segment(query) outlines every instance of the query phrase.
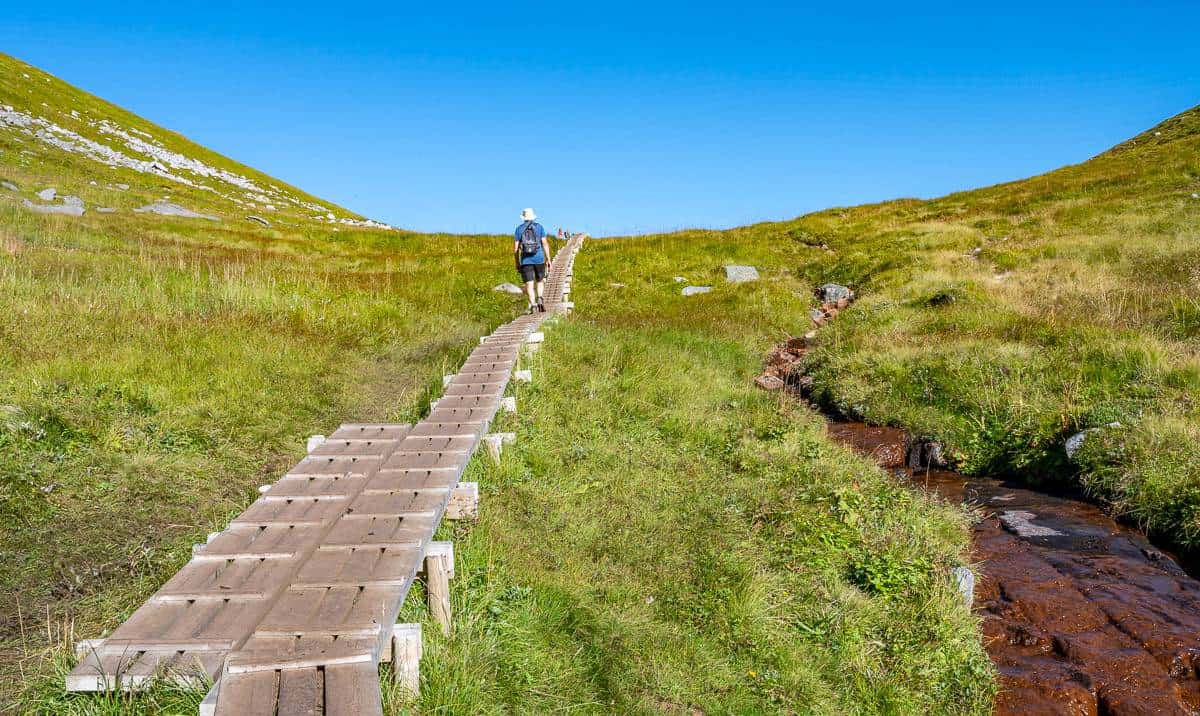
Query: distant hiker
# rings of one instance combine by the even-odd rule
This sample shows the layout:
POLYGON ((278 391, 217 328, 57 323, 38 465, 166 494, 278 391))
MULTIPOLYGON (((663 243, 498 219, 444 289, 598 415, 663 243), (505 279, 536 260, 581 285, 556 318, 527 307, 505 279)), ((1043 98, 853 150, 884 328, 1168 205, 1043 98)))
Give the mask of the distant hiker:
POLYGON ((543 292, 547 266, 551 260, 551 252, 544 228, 536 221, 536 215, 532 208, 525 208, 521 214, 522 223, 515 230, 514 255, 517 271, 521 274, 529 304, 528 312, 545 311, 543 292))
POLYGON ((559 240, 563 239, 563 229, 558 227, 557 232, 557 236, 559 240))

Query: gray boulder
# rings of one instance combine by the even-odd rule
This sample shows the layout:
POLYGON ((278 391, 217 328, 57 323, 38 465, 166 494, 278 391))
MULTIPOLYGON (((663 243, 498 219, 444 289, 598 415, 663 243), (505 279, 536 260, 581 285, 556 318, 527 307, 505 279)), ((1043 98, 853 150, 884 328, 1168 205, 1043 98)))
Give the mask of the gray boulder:
POLYGON ((260 224, 267 228, 271 228, 271 223, 264 218, 254 215, 248 215, 246 219, 260 224))
POLYGON ((216 221, 220 221, 219 217, 199 213, 192 211, 174 203, 164 201, 160 201, 133 210, 137 213, 149 213, 186 218, 201 218, 216 221))
MULTIPOLYGON (((1097 427, 1092 427, 1079 432, 1069 437, 1064 444, 1064 450, 1068 458, 1073 460, 1078 452, 1083 446, 1090 434, 1103 430, 1105 428, 1097 427)), ((1108 428, 1117 428, 1122 427, 1120 423, 1115 421, 1104 427, 1108 428)))
POLYGON ((954 569, 952 573, 957 587, 968 609, 972 607, 975 583, 975 576, 971 570, 964 566, 959 566, 954 569))
POLYGON ((101 207, 94 210, 101 214, 110 214, 115 213, 116 210, 113 208, 105 207, 101 207))
POLYGON ((74 196, 64 196, 60 198, 64 205, 82 208, 84 207, 84 203, 81 198, 74 196))
POLYGON ((759 275, 757 270, 754 266, 736 265, 725 265, 725 269, 727 281, 731 283, 739 283, 759 280, 759 275))
POLYGON ((712 290, 712 286, 687 286, 682 289, 681 293, 684 297, 711 292, 712 290))
POLYGON ((516 296, 517 295, 522 295, 524 292, 522 288, 511 283, 505 282, 494 287, 493 291, 501 292, 516 296))
POLYGON ((680 276, 674 276, 673 279, 676 283, 686 283, 687 281, 688 280, 684 277, 680 276))
POLYGON ((835 303, 840 300, 851 300, 855 294, 849 287, 834 283, 828 283, 818 288, 818 293, 819 297, 823 303, 835 303))
POLYGON ((999 518, 1004 528, 1021 537, 1042 537, 1063 536, 1067 533, 1046 526, 1034 524, 1032 520, 1038 516, 1034 513, 1026 511, 1015 510, 1002 513, 999 518))
POLYGON ((82 205, 77 206, 64 204, 35 204, 26 199, 23 203, 25 207, 38 213, 72 216, 83 216, 84 210, 82 205))
POLYGON ((19 187, 17 185, 7 181, 0 181, 0 188, 15 192, 19 191, 19 187))
POLYGON ((55 188, 47 188, 37 193, 36 196, 43 201, 53 201, 57 195, 57 192, 55 188))

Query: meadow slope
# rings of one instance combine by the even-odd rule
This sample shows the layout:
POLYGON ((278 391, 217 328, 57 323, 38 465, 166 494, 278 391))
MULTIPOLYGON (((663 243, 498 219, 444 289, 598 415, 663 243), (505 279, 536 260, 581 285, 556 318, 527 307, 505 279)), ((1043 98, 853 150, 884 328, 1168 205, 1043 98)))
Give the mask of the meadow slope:
MULTIPOLYGON (((809 301, 804 249, 750 238, 736 241, 651 240, 633 256, 617 244, 590 243, 577 266, 578 316, 556 327, 553 340, 532 365, 538 382, 520 391, 522 414, 509 425, 521 438, 499 468, 477 460, 471 469, 486 493, 481 522, 443 528, 459 546, 455 634, 444 639, 429 627, 421 709, 449 712, 664 711, 986 711, 993 687, 989 664, 948 576, 966 548, 965 513, 900 488, 871 465, 824 440, 819 420, 749 386, 765 347, 801 326, 809 301), (669 275, 686 270, 698 280, 732 258, 759 264, 768 281, 685 301, 669 275)), ((27 713, 175 713, 193 710, 200 693, 162 689, 134 698, 62 694, 72 639, 105 634, 186 560, 191 544, 236 513, 303 451, 303 438, 347 420, 413 419, 480 334, 514 314, 514 302, 489 288, 510 277, 503 238, 417 235, 383 228, 219 156, 16 61, 0 56, 0 179, 18 188, 0 190, 0 277, 7 303, 2 326, 0 610, 8 708, 27 713), (25 204, 62 204, 35 196, 48 186, 85 202, 83 216, 42 215, 25 204), (132 210, 162 200, 217 219, 166 217, 132 210), (103 144, 130 160, 117 160, 87 142, 103 144), (274 208, 243 185, 251 180, 274 208)), ((418 588, 404 617, 427 619, 418 588)), ((414 708, 392 693, 389 712, 414 708)))

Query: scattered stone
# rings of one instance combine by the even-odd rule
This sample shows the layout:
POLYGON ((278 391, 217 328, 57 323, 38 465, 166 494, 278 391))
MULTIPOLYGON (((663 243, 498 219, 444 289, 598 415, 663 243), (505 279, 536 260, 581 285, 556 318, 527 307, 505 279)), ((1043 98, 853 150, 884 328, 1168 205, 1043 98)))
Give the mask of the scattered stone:
POLYGON ((970 608, 973 603, 973 599, 975 582, 975 577, 972 571, 968 568, 964 566, 960 566, 953 569, 953 574, 956 584, 966 606, 970 608))
POLYGON ((674 276, 673 278, 674 282, 679 283, 685 283, 688 281, 685 277, 679 276, 674 276))
POLYGON ((53 201, 57 195, 57 192, 55 188, 47 188, 37 193, 36 196, 43 201, 53 201))
POLYGON ((854 293, 849 287, 834 283, 827 283, 820 287, 817 292, 818 298, 824 303, 836 304, 841 300, 851 301, 854 297, 854 293))
POLYGON ((967 255, 972 258, 977 259, 981 256, 983 251, 983 247, 974 247, 967 255))
MULTIPOLYGON (((1072 460, 1084 444, 1089 434, 1097 432, 1104 428, 1098 427, 1092 427, 1079 432, 1069 437, 1064 444, 1064 449, 1068 458, 1072 460)), ((1120 423, 1115 421, 1105 426, 1109 428, 1115 428, 1122 427, 1120 423)))
POLYGON ((755 384, 762 389, 770 391, 775 391, 784 388, 786 384, 783 380, 776 376, 767 374, 759 375, 755 380, 755 384))
POLYGON ((803 337, 804 344, 807 348, 815 345, 818 334, 818 332, 814 330, 806 333, 803 337))
POLYGON ((688 286, 683 288, 681 292, 684 297, 711 292, 713 287, 709 286, 688 286))
POLYGON ((734 265, 725 265, 725 269, 727 281, 731 283, 739 283, 759 280, 759 275, 757 270, 754 266, 734 265))
POLYGON ((17 185, 7 181, 0 181, 0 188, 15 192, 19 191, 19 187, 17 185))
POLYGON ((1064 532, 1042 525, 1036 525, 1031 521, 1038 516, 1031 512, 1019 510, 1015 511, 1006 511, 999 516, 1000 521, 1006 529, 1021 537, 1042 537, 1065 536, 1064 532))
POLYGON ((78 207, 82 209, 84 207, 84 203, 81 198, 74 196, 64 196, 60 198, 64 205, 78 207))
POLYGON ((811 320, 819 325, 823 323, 825 319, 825 313, 821 309, 817 308, 812 308, 809 312, 811 320))
POLYGON ((941 443, 926 436, 912 439, 908 449, 908 463, 909 469, 914 471, 926 469, 947 467, 947 463, 944 456, 944 449, 941 443))
POLYGON ((115 213, 116 210, 113 208, 106 207, 102 207, 95 210, 97 213, 104 214, 110 214, 115 213))
POLYGON ((1200 199, 1200 193, 1192 193, 1191 196, 1192 199, 1200 199))
POLYGON ((171 202, 159 201, 134 210, 135 213, 152 213, 167 216, 173 216, 185 218, 201 218, 216 221, 220 221, 219 217, 198 213, 171 202))
POLYGON ((48 484, 44 485, 39 488, 43 494, 49 494, 59 487, 59 483, 53 482, 48 484))
POLYGON ((245 218, 250 221, 256 222, 268 228, 271 228, 271 223, 264 218, 254 215, 249 215, 245 218))
POLYGON ((121 191, 127 191, 131 188, 129 184, 119 183, 112 186, 121 191))
POLYGON ((42 204, 35 204, 26 199, 23 203, 25 207, 36 212, 46 214, 53 214, 71 216, 82 216, 84 212, 84 207, 80 206, 61 204, 48 205, 42 204))
POLYGON ((613 288, 621 289, 626 287, 626 284, 620 283, 610 283, 609 286, 613 288))
POLYGON ((505 282, 494 287, 493 291, 503 292, 512 295, 522 295, 524 292, 522 288, 511 283, 505 282))
POLYGON ((99 184, 94 180, 93 180, 89 182, 89 185, 93 186, 97 186, 99 184))

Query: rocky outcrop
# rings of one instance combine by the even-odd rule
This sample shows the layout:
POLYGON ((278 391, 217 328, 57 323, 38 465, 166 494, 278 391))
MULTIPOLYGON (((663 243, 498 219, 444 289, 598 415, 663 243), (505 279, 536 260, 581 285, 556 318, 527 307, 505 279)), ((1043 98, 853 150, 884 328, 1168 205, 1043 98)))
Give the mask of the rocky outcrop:
POLYGON ((136 213, 150 213, 167 216, 187 218, 198 218, 216 221, 220 221, 220 218, 216 216, 203 214, 193 211, 174 203, 163 201, 159 201, 133 210, 136 213))

